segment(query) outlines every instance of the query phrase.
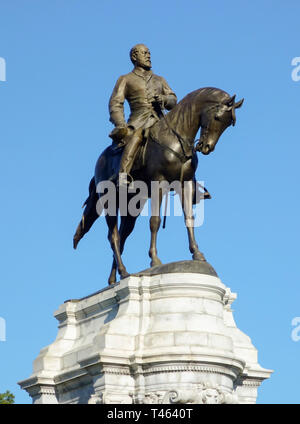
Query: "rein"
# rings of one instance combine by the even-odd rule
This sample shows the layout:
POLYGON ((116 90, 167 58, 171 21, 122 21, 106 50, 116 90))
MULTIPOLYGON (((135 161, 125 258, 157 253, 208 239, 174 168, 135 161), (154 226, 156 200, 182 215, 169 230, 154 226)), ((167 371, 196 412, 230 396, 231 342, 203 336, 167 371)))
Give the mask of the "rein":
POLYGON ((188 160, 192 158, 192 155, 188 156, 186 155, 182 145, 180 142, 182 149, 183 153, 182 154, 177 152, 168 146, 163 144, 153 136, 154 135, 149 134, 149 139, 153 142, 157 144, 162 148, 171 152, 172 153, 183 163, 187 162, 188 160))
MULTIPOLYGON (((168 146, 163 144, 158 140, 151 134, 149 134, 151 140, 156 143, 160 145, 163 148, 170 151, 171 152, 183 163, 187 162, 189 160, 193 157, 194 152, 194 148, 191 155, 187 155, 184 148, 185 141, 175 130, 171 128, 164 114, 162 114, 164 120, 170 132, 172 132, 176 137, 181 147, 182 152, 181 154, 177 152, 168 146)), ((191 144, 195 143, 194 139, 191 144)))

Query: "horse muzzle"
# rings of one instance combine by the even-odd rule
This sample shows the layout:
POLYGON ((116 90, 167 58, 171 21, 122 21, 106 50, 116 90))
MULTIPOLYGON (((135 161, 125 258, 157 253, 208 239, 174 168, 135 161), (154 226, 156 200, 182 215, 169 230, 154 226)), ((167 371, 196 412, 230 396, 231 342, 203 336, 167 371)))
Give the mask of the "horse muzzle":
POLYGON ((199 146, 199 152, 200 150, 202 154, 207 155, 212 152, 214 151, 214 146, 210 145, 212 144, 206 143, 200 143, 199 146))
POLYGON ((202 135, 197 145, 197 151, 201 152, 202 154, 207 155, 213 151, 214 150, 215 144, 210 141, 207 140, 209 139, 206 135, 202 135))

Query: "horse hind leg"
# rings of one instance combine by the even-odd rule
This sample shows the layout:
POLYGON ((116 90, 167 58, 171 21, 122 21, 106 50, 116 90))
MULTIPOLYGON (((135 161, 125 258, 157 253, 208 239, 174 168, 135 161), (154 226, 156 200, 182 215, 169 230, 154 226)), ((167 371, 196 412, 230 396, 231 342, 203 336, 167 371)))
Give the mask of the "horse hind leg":
MULTIPOLYGON (((113 251, 114 257, 115 262, 116 260, 116 266, 120 275, 121 279, 123 279, 129 276, 129 274, 126 269, 124 265, 121 257, 120 246, 120 238, 117 226, 117 217, 107 215, 106 218, 107 223, 109 230, 108 235, 108 239, 111 245, 111 247, 113 251)), ((108 284, 112 284, 112 280, 110 279, 108 284)))
MULTIPOLYGON (((127 215, 121 217, 121 222, 119 230, 120 242, 120 253, 122 254, 124 249, 125 243, 128 237, 132 232, 134 228, 136 221, 136 220, 139 215, 135 216, 127 215)), ((117 264, 115 259, 113 259, 113 262, 110 275, 109 278, 109 283, 110 285, 115 283, 116 282, 116 278, 117 264)), ((141 209, 146 201, 145 199, 141 205, 141 209)))
MULTIPOLYGON (((121 221, 119 232, 120 242, 120 253, 122 254, 123 252, 125 243, 127 238, 132 232, 135 225, 136 219, 137 217, 126 216, 122 216, 121 221)), ((108 282, 109 282, 110 285, 115 283, 116 281, 117 263, 115 259, 116 258, 114 258, 108 282)))
POLYGON ((115 259, 113 257, 113 261, 111 270, 108 281, 108 284, 111 285, 116 283, 117 264, 115 259))

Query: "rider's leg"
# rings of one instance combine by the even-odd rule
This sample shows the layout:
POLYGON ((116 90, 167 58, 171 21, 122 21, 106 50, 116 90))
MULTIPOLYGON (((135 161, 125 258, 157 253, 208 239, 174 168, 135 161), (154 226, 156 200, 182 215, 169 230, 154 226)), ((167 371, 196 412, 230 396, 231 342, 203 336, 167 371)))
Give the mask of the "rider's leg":
POLYGON ((125 147, 122 156, 119 173, 119 184, 121 185, 127 183, 127 175, 123 174, 130 174, 131 169, 138 149, 142 141, 143 135, 142 137, 143 131, 142 129, 138 129, 131 134, 127 136, 124 141, 125 143, 125 147))

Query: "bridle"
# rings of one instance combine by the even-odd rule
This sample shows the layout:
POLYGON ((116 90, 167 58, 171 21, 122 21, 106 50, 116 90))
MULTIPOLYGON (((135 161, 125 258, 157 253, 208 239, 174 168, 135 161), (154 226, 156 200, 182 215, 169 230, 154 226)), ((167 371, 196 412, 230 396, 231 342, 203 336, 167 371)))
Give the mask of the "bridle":
POLYGON ((236 94, 229 99, 231 100, 227 103, 219 103, 215 104, 208 108, 207 113, 212 113, 216 108, 215 116, 210 118, 208 121, 209 123, 205 125, 201 125, 201 135, 199 139, 193 140, 186 140, 178 133, 174 129, 170 127, 168 120, 167 120, 165 115, 161 110, 161 116, 166 124, 170 132, 174 134, 180 145, 182 153, 177 152, 168 146, 164 145, 158 140, 149 132, 149 139, 158 144, 163 148, 172 152, 183 164, 192 158, 196 151, 195 144, 201 140, 206 138, 210 130, 210 124, 213 118, 225 123, 221 118, 221 117, 226 110, 218 117, 218 107, 223 106, 228 108, 228 111, 231 110, 231 122, 228 124, 234 126, 236 122, 235 105, 235 100, 236 94), (193 146, 192 151, 190 155, 187 154, 184 146, 188 144, 193 146))

